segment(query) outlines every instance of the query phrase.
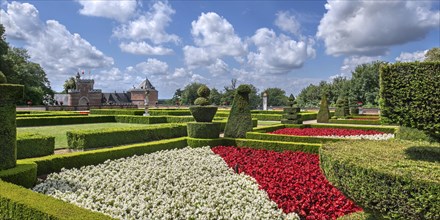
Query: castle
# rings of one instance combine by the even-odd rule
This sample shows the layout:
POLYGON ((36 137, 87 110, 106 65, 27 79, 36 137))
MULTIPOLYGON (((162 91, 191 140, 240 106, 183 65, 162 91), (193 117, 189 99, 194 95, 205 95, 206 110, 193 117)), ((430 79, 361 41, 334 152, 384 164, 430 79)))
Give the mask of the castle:
POLYGON ((90 106, 113 105, 131 105, 144 106, 146 94, 148 93, 148 97, 149 105, 153 105, 157 104, 158 100, 158 92, 155 88, 147 78, 141 83, 136 87, 134 87, 126 92, 119 93, 115 91, 114 93, 103 93, 101 89, 94 89, 94 79, 82 79, 78 72, 75 81, 76 88, 68 90, 67 94, 55 94, 55 100, 62 105, 75 106, 90 106))

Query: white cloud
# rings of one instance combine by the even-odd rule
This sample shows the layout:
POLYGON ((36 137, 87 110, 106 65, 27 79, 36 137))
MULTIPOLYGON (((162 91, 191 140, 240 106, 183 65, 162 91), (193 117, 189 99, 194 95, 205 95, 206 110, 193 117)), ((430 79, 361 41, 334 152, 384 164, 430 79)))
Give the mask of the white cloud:
POLYGON ((110 1, 99 0, 95 1, 87 0, 79 0, 78 2, 84 7, 80 9, 79 13, 85 15, 90 16, 103 17, 118 20, 116 21, 124 22, 133 15, 136 10, 137 4, 136 0, 110 1))
POLYGON ((370 57, 366 56, 350 56, 352 57, 345 58, 342 65, 340 71, 342 71, 338 74, 331 76, 330 75, 330 79, 334 79, 332 78, 343 76, 341 77, 346 77, 350 78, 351 76, 352 71, 354 71, 357 66, 364 64, 370 63, 376 61, 381 60, 381 56, 370 57))
POLYGON ((329 0, 325 7, 328 11, 321 20, 318 28, 317 37, 325 41, 327 54, 336 55, 364 55, 371 56, 384 55, 388 50, 390 46, 402 44, 424 38, 430 30, 438 28, 440 24, 440 11, 431 10, 430 2, 397 0, 389 1, 378 1, 364 0, 356 1, 334 0, 329 0))
POLYGON ((61 90, 62 85, 67 78, 77 71, 83 69, 89 70, 92 69, 107 68, 113 65, 113 58, 106 56, 99 50, 78 34, 69 32, 65 26, 54 20, 49 20, 45 22, 40 20, 38 11, 32 4, 13 2, 7 5, 7 11, 1 10, 1 16, 6 22, 4 23, 7 37, 18 39, 23 41, 32 61, 38 63, 42 66, 55 89, 61 90))
POLYGON ((281 11, 276 14, 276 16, 275 25, 285 32, 288 32, 298 36, 300 35, 300 30, 301 26, 300 24, 295 17, 295 16, 286 11, 281 11))
POLYGON ((316 54, 315 49, 313 49, 314 42, 312 39, 296 41, 285 35, 281 34, 279 36, 272 30, 266 28, 258 29, 255 34, 251 39, 252 43, 257 47, 258 52, 250 52, 248 56, 248 63, 255 69, 256 73, 263 74, 283 74, 295 69, 301 68, 307 59, 314 58, 316 54))
POLYGON ((215 63, 208 66, 208 69, 209 71, 213 76, 214 77, 227 74, 229 72, 229 68, 228 64, 223 61, 224 60, 218 59, 217 59, 215 63))
POLYGON ((202 13, 197 20, 192 22, 192 28, 191 32, 196 46, 185 46, 183 49, 185 57, 185 61, 188 66, 193 67, 208 66, 216 63, 217 59, 228 56, 235 57, 239 57, 245 54, 247 49, 245 44, 242 41, 239 36, 236 35, 233 27, 226 19, 213 12, 206 13, 202 13))
POLYGON ((180 39, 177 35, 172 34, 168 34, 164 29, 172 22, 171 16, 176 12, 168 3, 160 2, 155 2, 149 11, 133 20, 129 21, 127 24, 123 24, 115 29, 113 31, 113 35, 119 38, 123 39, 127 39, 139 41, 144 40, 149 40, 155 44, 159 44, 169 42, 179 43, 180 39))
POLYGON ((406 52, 402 52, 395 60, 399 62, 405 62, 422 61, 426 59, 425 55, 428 51, 429 50, 425 50, 423 51, 417 51, 412 53, 406 52))
POLYGON ((153 58, 149 58, 146 62, 142 62, 137 64, 134 69, 134 70, 147 76, 158 75, 167 75, 168 73, 168 64, 164 62, 153 58))
POLYGON ((131 42, 129 43, 123 42, 119 45, 120 49, 124 52, 130 53, 138 55, 168 55, 173 54, 173 50, 165 47, 159 46, 153 46, 144 41, 140 42, 131 42))

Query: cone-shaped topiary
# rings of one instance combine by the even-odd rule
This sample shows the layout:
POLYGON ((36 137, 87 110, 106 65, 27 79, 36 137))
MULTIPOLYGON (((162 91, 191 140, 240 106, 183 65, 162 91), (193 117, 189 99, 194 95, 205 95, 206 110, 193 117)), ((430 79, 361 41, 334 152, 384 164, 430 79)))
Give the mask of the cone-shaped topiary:
POLYGON ((341 97, 343 96, 339 97, 336 103, 336 107, 335 116, 337 118, 345 118, 349 113, 348 101, 346 97, 341 97))
POLYGON ((0 71, 0 84, 4 84, 7 83, 7 80, 5 75, 0 71))
POLYGON ((283 118, 281 121, 282 124, 300 124, 302 123, 299 117, 298 113, 300 112, 300 108, 297 106, 297 102, 295 101, 295 97, 291 94, 288 100, 288 107, 283 108, 283 113, 284 111, 283 118))
POLYGON ((243 138, 246 136, 246 132, 252 131, 252 119, 250 110, 249 99, 249 93, 251 92, 251 88, 247 85, 240 85, 237 89, 233 101, 232 106, 225 129, 224 137, 239 138, 243 138))
POLYGON ((321 100, 320 107, 317 117, 317 122, 320 123, 328 123, 329 121, 330 115, 328 103, 327 99, 327 95, 324 93, 322 96, 321 100))

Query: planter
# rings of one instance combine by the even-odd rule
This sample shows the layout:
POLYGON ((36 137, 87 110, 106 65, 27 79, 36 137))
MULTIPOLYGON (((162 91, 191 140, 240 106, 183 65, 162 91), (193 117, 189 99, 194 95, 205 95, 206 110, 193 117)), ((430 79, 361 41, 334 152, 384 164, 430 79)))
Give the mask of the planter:
POLYGON ((218 107, 212 106, 191 106, 189 109, 194 118, 195 118, 196 122, 212 122, 212 120, 214 117, 217 111, 218 107))

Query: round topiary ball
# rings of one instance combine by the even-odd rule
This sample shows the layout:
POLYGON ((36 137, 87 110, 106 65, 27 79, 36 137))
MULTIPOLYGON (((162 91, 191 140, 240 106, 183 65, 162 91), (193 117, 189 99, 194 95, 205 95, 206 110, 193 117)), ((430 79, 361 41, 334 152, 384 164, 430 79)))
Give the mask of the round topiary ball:
POLYGON ((197 98, 194 102, 194 104, 202 106, 205 106, 210 104, 208 99, 204 97, 201 97, 197 98))
POLYGON ((243 84, 244 85, 240 85, 237 89, 237 92, 241 94, 249 94, 251 91, 251 89, 249 85, 243 84))
POLYGON ((198 96, 201 97, 208 98, 210 94, 210 90, 207 86, 203 85, 199 87, 197 91, 198 96))
POLYGON ((7 80, 5 75, 0 71, 0 84, 8 83, 7 82, 7 80))

